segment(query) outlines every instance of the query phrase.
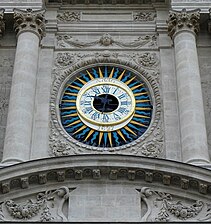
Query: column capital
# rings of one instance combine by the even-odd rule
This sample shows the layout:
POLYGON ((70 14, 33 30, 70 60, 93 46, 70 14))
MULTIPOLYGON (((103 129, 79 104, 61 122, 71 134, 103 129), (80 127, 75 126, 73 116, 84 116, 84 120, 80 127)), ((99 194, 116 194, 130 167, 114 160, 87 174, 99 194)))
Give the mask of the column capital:
POLYGON ((170 10, 169 13, 169 17, 167 21, 168 29, 168 34, 172 39, 175 35, 175 34, 179 32, 179 31, 186 30, 194 32, 196 35, 199 31, 199 27, 200 13, 200 9, 193 10, 189 11, 186 11, 186 9, 183 9, 183 10, 179 12, 180 11, 170 10))
POLYGON ((47 21, 44 16, 45 11, 44 9, 35 11, 29 8, 25 10, 15 9, 14 10, 14 28, 17 35, 17 37, 20 33, 25 32, 32 32, 36 34, 40 39, 41 40, 45 34, 45 25, 47 21))
POLYGON ((0 35, 1 37, 4 33, 5 29, 5 22, 3 18, 4 16, 4 12, 5 10, 4 9, 0 9, 0 35))

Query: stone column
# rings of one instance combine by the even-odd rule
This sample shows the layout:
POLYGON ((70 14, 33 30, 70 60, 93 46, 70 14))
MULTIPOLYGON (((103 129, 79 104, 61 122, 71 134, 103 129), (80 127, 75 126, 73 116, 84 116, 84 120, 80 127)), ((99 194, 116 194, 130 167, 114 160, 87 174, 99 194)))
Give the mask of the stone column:
POLYGON ((196 43, 196 35, 199 30, 199 23, 200 15, 199 10, 187 11, 185 9, 180 12, 170 11, 168 22, 167 20, 169 36, 173 39, 174 44, 176 68, 177 84, 180 124, 180 128, 183 162, 195 164, 208 163, 209 159, 207 139, 207 135, 206 131, 204 109, 202 95, 199 67, 196 43))
POLYGON ((36 79, 38 63, 39 44, 45 32, 45 27, 44 10, 34 11, 27 9, 26 11, 15 9, 14 12, 14 28, 17 35, 17 46, 13 72, 12 83, 9 106, 5 139, 3 155, 3 163, 7 163, 11 164, 29 160, 32 137, 32 131, 34 108, 34 104, 36 84, 36 79))
POLYGON ((0 9, 0 37, 4 34, 5 28, 5 22, 3 18, 4 16, 4 12, 5 10, 4 9, 0 9))

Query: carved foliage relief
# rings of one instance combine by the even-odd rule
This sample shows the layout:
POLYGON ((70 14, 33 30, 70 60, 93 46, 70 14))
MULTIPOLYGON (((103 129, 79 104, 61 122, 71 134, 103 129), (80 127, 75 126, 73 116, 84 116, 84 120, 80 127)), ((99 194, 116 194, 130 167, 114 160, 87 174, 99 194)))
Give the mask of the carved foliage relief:
POLYGON ((1 202, 0 207, 0 221, 9 221, 24 222, 28 221, 39 222, 52 222, 63 221, 63 222, 67 221, 67 217, 63 212, 63 208, 66 201, 68 200, 70 191, 67 187, 61 187, 56 190, 51 190, 44 192, 38 193, 35 197, 29 198, 24 201, 22 200, 21 202, 16 200, 8 200, 1 202))
POLYGON ((156 16, 157 15, 153 12, 134 12, 133 14, 133 18, 135 22, 141 22, 146 21, 144 22, 149 21, 153 21, 156 16))
POLYGON ((79 22, 80 20, 80 12, 75 12, 65 11, 65 12, 58 14, 57 17, 58 20, 64 22, 79 22))
POLYGON ((89 146, 76 141, 67 134, 64 131, 61 127, 56 106, 59 98, 58 94, 62 84, 66 78, 79 69, 90 64, 101 63, 116 63, 131 67, 132 69, 136 70, 145 77, 152 91, 155 104, 155 112, 153 121, 151 126, 147 133, 142 137, 131 143, 120 147, 106 149, 112 152, 125 153, 129 153, 151 157, 163 157, 163 145, 164 141, 161 108, 160 91, 158 86, 160 81, 158 69, 159 61, 158 54, 154 52, 132 53, 116 53, 106 50, 106 51, 86 53, 78 53, 60 52, 55 55, 55 66, 53 74, 54 78, 52 92, 50 111, 51 111, 50 134, 49 142, 50 148, 50 156, 60 156, 85 153, 103 153, 97 147, 89 146))
POLYGON ((186 221, 193 222, 198 222, 211 221, 210 204, 202 200, 194 200, 188 199, 184 200, 184 198, 177 198, 179 197, 165 192, 155 191, 147 187, 143 187, 140 191, 141 202, 142 208, 145 208, 144 210, 142 209, 142 217, 141 221, 144 222, 150 221, 151 222, 188 222, 186 221))

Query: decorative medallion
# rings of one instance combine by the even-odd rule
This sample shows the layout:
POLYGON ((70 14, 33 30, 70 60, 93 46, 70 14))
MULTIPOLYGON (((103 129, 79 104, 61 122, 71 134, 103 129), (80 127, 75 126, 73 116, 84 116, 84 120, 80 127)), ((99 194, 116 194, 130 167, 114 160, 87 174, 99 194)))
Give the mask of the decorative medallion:
POLYGON ((98 66, 91 66, 79 71, 74 77, 67 80, 63 89, 62 95, 60 100, 59 107, 61 123, 66 133, 77 141, 88 145, 103 148, 118 147, 132 142, 144 134, 150 125, 153 111, 153 104, 151 99, 150 92, 144 80, 133 71, 123 66, 103 64, 98 66))

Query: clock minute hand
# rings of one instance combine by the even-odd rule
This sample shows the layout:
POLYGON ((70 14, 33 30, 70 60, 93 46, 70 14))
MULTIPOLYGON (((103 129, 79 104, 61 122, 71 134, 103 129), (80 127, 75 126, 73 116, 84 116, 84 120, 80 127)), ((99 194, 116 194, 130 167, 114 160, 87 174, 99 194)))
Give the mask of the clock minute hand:
POLYGON ((107 96, 109 95, 106 94, 105 98, 102 98, 103 105, 102 112, 102 114, 105 110, 106 103, 108 102, 107 96))

